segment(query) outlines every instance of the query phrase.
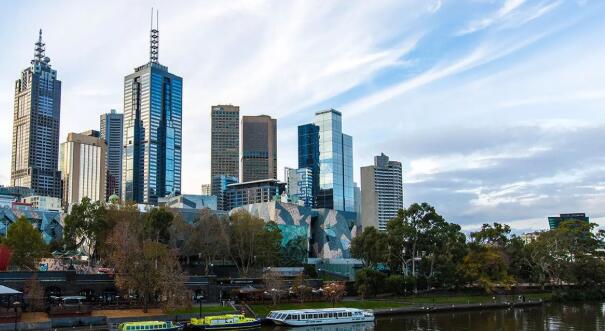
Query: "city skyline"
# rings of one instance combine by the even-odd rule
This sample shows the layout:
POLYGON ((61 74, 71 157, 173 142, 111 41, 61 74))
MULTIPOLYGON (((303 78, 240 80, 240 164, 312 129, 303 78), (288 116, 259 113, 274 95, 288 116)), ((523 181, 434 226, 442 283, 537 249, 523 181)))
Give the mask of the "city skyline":
MULTIPOLYGON (((605 25, 597 20, 603 15, 604 4, 586 1, 546 1, 537 3, 524 1, 470 2, 458 5, 433 1, 368 4, 270 3, 234 2, 224 6, 214 3, 165 6, 165 2, 142 2, 134 5, 111 2, 105 4, 41 3, 26 10, 16 4, 3 4, 0 23, 6 32, 11 24, 27 15, 33 24, 2 40, 7 52, 0 61, 0 106, 5 114, 12 112, 14 80, 31 56, 38 28, 44 29, 44 40, 62 84, 61 143, 68 133, 97 128, 99 115, 111 108, 123 111, 123 76, 148 58, 148 9, 153 5, 161 9, 161 61, 185 79, 183 95, 183 193, 194 193, 210 179, 209 106, 228 103, 241 106, 241 115, 267 114, 279 120, 278 175, 285 166, 296 167, 296 126, 312 121, 314 112, 331 107, 343 113, 344 128, 354 139, 354 180, 359 183, 359 167, 370 164, 374 155, 382 152, 403 163, 406 206, 415 201, 432 203, 449 220, 468 228, 492 221, 511 223, 515 230, 546 228, 544 217, 569 212, 585 212, 599 224, 605 215, 605 177, 602 165, 604 115, 600 111, 605 103, 603 58, 605 49, 599 42, 605 25), (213 25, 224 20, 239 21, 230 27, 222 26, 221 37, 212 37, 213 25), (55 16, 64 13, 61 23, 42 19, 55 16), (248 53, 231 52, 239 45, 248 53), (219 56, 199 50, 212 48, 219 56), (327 26, 313 27, 331 18, 327 26), (108 33, 119 30, 131 33, 108 33)), ((0 182, 8 186, 10 174, 10 121, 5 121, 0 146, 0 182)))

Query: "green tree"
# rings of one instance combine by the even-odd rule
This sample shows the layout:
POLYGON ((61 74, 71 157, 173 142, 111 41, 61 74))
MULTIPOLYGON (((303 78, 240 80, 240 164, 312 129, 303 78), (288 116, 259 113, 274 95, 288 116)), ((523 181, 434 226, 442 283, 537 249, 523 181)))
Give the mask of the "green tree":
POLYGON ((374 296, 382 291, 385 283, 386 275, 381 272, 375 270, 370 268, 363 268, 356 272, 356 278, 355 285, 357 292, 362 296, 362 300, 370 296, 374 296))
POLYGON ((97 258, 111 230, 111 225, 107 218, 107 212, 103 202, 99 201, 92 203, 90 198, 84 197, 81 202, 73 205, 69 214, 65 217, 64 236, 64 240, 68 249, 80 249, 86 253, 89 258, 89 266, 97 258))
POLYGON ((370 226, 364 229, 362 233, 354 238, 351 243, 351 247, 350 251, 352 256, 363 261, 364 265, 370 268, 375 268, 380 263, 387 262, 388 244, 387 239, 387 235, 383 232, 378 231, 375 227, 370 226))
POLYGON ((14 266, 25 269, 35 269, 37 261, 48 254, 47 246, 44 241, 41 234, 25 217, 21 216, 13 223, 9 226, 6 237, 3 243, 9 247, 12 253, 11 264, 14 266))
POLYGON ((162 207, 158 208, 155 208, 145 215, 144 220, 144 229, 146 237, 156 242, 165 244, 169 243, 170 239, 170 232, 169 230, 174 218, 174 214, 166 209, 162 207))

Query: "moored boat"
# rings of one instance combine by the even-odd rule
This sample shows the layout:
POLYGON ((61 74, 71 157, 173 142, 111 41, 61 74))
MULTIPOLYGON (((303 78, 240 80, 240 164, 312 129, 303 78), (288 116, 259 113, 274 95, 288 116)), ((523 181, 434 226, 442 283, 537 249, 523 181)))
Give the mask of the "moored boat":
POLYGON ((187 329, 194 330, 223 330, 246 329, 261 327, 261 320, 257 318, 250 318, 246 317, 242 314, 227 314, 223 315, 208 316, 201 318, 191 318, 191 322, 187 324, 187 329))
POLYGON ((118 331, 177 331, 180 326, 175 324, 170 321, 138 321, 136 322, 128 322, 120 323, 118 327, 118 331))
POLYGON ((285 310, 273 311, 266 317, 278 325, 298 326, 319 325, 352 323, 365 322, 374 322, 374 315, 372 311, 353 308, 328 308, 324 309, 315 309, 285 310))

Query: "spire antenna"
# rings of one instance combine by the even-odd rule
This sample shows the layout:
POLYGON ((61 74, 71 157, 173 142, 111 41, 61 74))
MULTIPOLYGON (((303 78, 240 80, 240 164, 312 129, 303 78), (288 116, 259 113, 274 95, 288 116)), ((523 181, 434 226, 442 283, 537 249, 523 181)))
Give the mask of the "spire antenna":
POLYGON ((156 10, 156 27, 154 30, 153 23, 153 7, 151 13, 151 19, 150 42, 150 63, 158 63, 159 55, 159 11, 156 10))
POLYGON ((42 62, 45 56, 45 45, 42 40, 42 29, 40 29, 39 32, 39 36, 38 40, 35 44, 35 50, 34 59, 32 62, 42 62))

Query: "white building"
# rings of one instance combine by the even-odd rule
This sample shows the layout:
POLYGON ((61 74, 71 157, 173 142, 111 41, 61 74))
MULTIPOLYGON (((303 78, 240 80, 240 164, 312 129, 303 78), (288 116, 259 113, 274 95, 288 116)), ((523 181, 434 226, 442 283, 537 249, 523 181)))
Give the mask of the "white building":
POLYGON ((52 210, 61 211, 61 199, 55 197, 43 196, 39 196, 30 196, 22 198, 22 202, 31 204, 33 208, 44 210, 52 210))
POLYGON ((403 198, 402 167, 401 163, 397 161, 390 161, 388 156, 383 154, 374 157, 374 165, 361 168, 361 219, 362 227, 373 226, 380 230, 386 230, 386 226, 389 221, 397 216, 398 211, 403 208, 403 198))

